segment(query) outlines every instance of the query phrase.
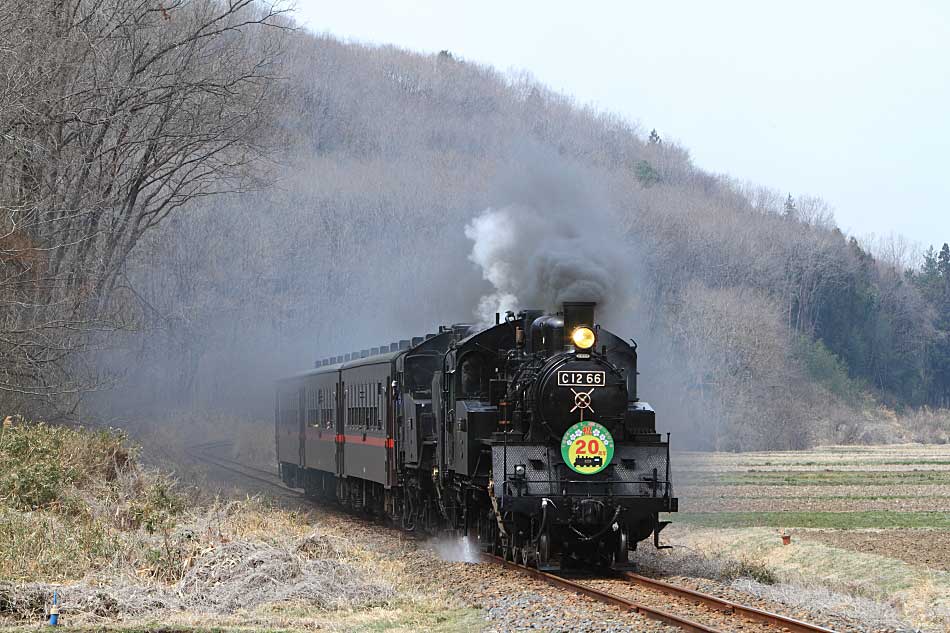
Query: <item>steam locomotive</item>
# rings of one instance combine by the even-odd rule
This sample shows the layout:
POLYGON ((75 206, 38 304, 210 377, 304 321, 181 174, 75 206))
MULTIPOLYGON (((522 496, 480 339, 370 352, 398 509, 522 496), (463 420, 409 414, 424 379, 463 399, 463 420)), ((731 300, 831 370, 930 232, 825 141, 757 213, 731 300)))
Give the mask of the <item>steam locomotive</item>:
POLYGON ((629 561, 629 551, 652 534, 656 548, 665 522, 659 513, 678 511, 671 482, 669 440, 656 432, 654 410, 637 395, 637 348, 596 324, 594 302, 567 302, 556 315, 534 310, 497 315, 493 327, 444 326, 435 334, 318 361, 314 370, 278 381, 276 403, 276 443, 282 481, 315 497, 334 499, 348 507, 387 516, 407 530, 457 530, 476 537, 487 550, 540 569, 557 569, 579 563, 624 567, 629 561))

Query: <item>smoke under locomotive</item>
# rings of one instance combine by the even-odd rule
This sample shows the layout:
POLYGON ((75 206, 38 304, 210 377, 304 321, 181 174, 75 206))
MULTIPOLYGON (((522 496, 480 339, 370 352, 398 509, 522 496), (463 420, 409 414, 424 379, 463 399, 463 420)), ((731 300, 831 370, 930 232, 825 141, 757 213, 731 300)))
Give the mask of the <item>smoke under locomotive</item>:
POLYGON ((486 549, 543 569, 555 569, 577 560, 623 567, 637 543, 654 535, 654 546, 667 522, 659 520, 660 513, 678 511, 670 477, 669 442, 656 432, 654 410, 637 396, 637 348, 595 324, 593 303, 569 302, 555 315, 529 309, 479 331, 466 324, 440 328, 440 333, 317 362, 316 369, 278 382, 276 409, 276 440, 281 475, 285 482, 314 496, 333 498, 350 507, 384 514, 409 530, 457 530, 477 536, 486 549))

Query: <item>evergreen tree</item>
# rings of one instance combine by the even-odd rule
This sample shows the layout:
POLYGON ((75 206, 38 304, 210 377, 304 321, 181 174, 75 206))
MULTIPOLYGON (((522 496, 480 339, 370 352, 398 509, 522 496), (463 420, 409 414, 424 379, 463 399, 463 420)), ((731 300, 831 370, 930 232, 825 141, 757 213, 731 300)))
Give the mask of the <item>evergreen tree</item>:
POLYGON ((940 301, 943 294, 943 287, 944 283, 939 266, 937 251, 931 246, 924 254, 924 260, 919 272, 911 274, 910 278, 931 305, 937 305, 940 301))
POLYGON ((950 282, 950 245, 945 242, 937 258, 937 268, 945 284, 950 282))
POLYGON ((928 303, 933 307, 935 315, 933 323, 935 335, 929 346, 926 370, 923 377, 928 402, 935 406, 950 406, 950 245, 945 243, 938 254, 931 246, 924 255, 924 260, 919 272, 912 276, 912 280, 928 303))
POLYGON ((640 160, 635 164, 634 169, 635 175, 640 184, 644 187, 648 187, 652 186, 660 181, 660 175, 652 165, 647 160, 640 160))
POLYGON ((789 193, 785 202, 784 207, 783 216, 790 219, 796 219, 798 214, 797 209, 794 198, 789 193))
POLYGON ((658 133, 654 127, 651 132, 649 136, 649 143, 655 145, 661 144, 661 139, 658 133))

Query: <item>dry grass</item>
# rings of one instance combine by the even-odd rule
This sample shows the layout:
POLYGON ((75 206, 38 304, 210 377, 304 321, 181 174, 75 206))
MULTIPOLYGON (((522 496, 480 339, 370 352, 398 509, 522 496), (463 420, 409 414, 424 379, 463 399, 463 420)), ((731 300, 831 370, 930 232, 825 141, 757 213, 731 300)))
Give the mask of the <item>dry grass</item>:
POLYGON ((858 413, 852 409, 836 410, 825 423, 826 430, 822 435, 828 443, 851 445, 872 445, 902 443, 916 443, 945 445, 950 443, 950 409, 931 409, 926 407, 901 413, 882 407, 865 407, 858 413))
POLYGON ((721 569, 722 561, 735 560, 754 571, 732 584, 748 593, 798 606, 810 604, 885 628, 902 619, 927 630, 950 630, 950 550, 946 546, 947 512, 950 508, 950 456, 945 445, 895 444, 879 446, 830 446, 802 452, 768 452, 729 454, 682 454, 677 457, 679 489, 682 513, 671 518, 680 522, 663 535, 668 541, 690 547, 670 556, 668 563, 679 556, 694 575, 731 577, 721 569), (782 546, 778 533, 788 529, 794 538, 791 546, 782 546), (922 553, 916 556, 907 547, 908 542, 922 553), (757 577, 757 570, 765 570, 766 578, 757 577))
POLYGON ((0 612, 0 627, 40 622, 54 590, 61 595, 63 620, 71 626, 147 626, 150 622, 178 626, 230 625, 257 628, 320 628, 343 631, 364 630, 389 622, 394 630, 415 630, 415 626, 453 632, 472 619, 471 611, 408 588, 401 574, 406 564, 397 558, 390 560, 357 545, 336 525, 320 525, 310 510, 282 507, 254 498, 235 501, 208 501, 179 486, 165 474, 140 467, 122 434, 63 429, 41 425, 21 425, 0 434, 0 462, 5 466, 6 492, 0 504, 0 612))
POLYGON ((945 445, 950 443, 950 410, 944 409, 931 409, 925 407, 899 417, 900 425, 908 431, 911 441, 929 444, 936 444, 945 445))
MULTIPOLYGON (((838 613, 881 628, 902 620, 910 620, 915 626, 929 630, 945 630, 950 624, 946 609, 950 604, 950 572, 919 567, 889 557, 832 547, 807 540, 807 531, 794 531, 792 545, 782 546, 778 531, 765 528, 711 529, 678 526, 671 528, 666 538, 685 547, 669 555, 661 554, 657 567, 667 573, 678 573, 678 558, 692 561, 693 575, 718 577, 720 561, 740 561, 745 567, 756 570, 767 570, 768 578, 756 578, 756 574, 744 574, 734 586, 745 589, 754 588, 753 595, 775 599, 783 596, 811 596, 813 606, 830 613, 838 613)), ((780 601, 797 607, 795 600, 787 598, 780 601)))
POLYGON ((795 532, 792 546, 782 545, 777 531, 760 528, 728 530, 673 526, 665 534, 666 540, 678 544, 673 550, 657 551, 647 548, 637 554, 643 569, 664 575, 706 578, 730 582, 733 589, 760 598, 785 604, 793 609, 846 618, 874 630, 910 630, 943 631, 950 623, 946 606, 950 597, 950 573, 923 569, 885 557, 842 550, 807 541, 800 532, 795 532))

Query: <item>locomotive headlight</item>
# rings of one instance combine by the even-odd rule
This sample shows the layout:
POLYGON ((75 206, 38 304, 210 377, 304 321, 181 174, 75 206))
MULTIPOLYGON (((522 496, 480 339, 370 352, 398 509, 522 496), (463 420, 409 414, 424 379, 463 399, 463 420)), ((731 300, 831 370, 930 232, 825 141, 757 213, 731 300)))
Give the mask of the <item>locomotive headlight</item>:
POLYGON ((590 349, 595 343, 595 335, 592 329, 582 326, 574 330, 571 335, 571 339, 575 347, 581 349, 590 349))

